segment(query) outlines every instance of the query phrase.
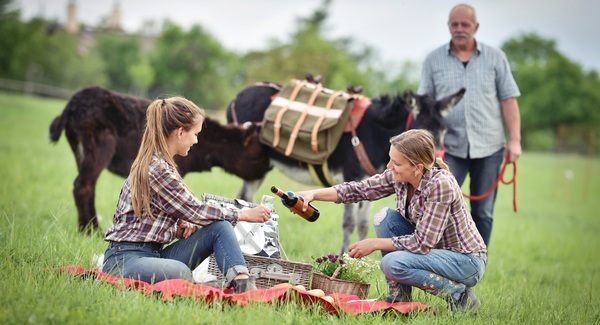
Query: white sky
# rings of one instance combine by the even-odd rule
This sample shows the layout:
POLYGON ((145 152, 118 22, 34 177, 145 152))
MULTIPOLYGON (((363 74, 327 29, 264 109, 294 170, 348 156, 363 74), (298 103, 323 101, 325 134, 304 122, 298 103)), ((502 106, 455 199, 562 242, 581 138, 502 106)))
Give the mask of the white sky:
MULTIPOLYGON (((228 49, 238 51, 266 48, 270 39, 285 41, 296 26, 296 18, 305 17, 320 7, 322 0, 292 1, 288 0, 102 0, 75 0, 78 8, 78 19, 88 25, 95 25, 110 14, 115 4, 120 3, 122 27, 131 32, 140 31, 143 21, 154 20, 158 23, 167 18, 183 28, 198 24, 207 30, 228 49)), ((353 36, 356 42, 366 44, 377 50, 382 60, 400 62, 406 60, 421 62, 428 52, 450 39, 446 24, 450 8, 459 2, 443 0, 332 0, 327 21, 329 37, 353 36)), ((555 40, 558 50, 571 60, 578 63, 586 70, 594 69, 600 72, 600 0, 464 0, 476 8, 480 25, 476 38, 480 41, 497 47, 508 39, 525 32, 534 32, 544 38, 555 40)), ((14 0, 21 9, 22 16, 26 19, 38 16, 65 22, 68 0, 14 0)))

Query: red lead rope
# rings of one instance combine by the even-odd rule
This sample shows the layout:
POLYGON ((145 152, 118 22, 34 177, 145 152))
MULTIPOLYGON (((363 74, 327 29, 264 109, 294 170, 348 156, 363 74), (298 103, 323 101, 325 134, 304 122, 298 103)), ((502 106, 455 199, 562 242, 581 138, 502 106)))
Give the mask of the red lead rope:
POLYGON ((515 162, 510 162, 510 163, 505 160, 499 175, 494 184, 487 192, 481 195, 470 195, 463 193, 463 196, 471 200, 481 200, 488 197, 495 191, 498 186, 499 182, 507 185, 513 183, 513 204, 514 212, 517 212, 516 191, 517 193, 516 182, 517 170, 517 166, 515 162), (507 181, 504 179, 504 175, 506 168, 508 164, 513 164, 513 178, 507 181))

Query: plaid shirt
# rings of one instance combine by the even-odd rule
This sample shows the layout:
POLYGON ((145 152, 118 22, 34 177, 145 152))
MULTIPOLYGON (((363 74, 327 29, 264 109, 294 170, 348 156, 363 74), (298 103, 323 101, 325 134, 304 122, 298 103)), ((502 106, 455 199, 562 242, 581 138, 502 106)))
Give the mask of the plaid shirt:
POLYGON ((175 239, 178 219, 184 220, 201 226, 210 224, 215 221, 224 220, 228 221, 235 225, 239 219, 240 214, 239 210, 228 209, 202 202, 184 185, 183 181, 173 166, 169 165, 166 161, 155 156, 151 162, 149 170, 149 177, 152 195, 151 208, 154 218, 149 217, 144 211, 142 218, 138 218, 134 213, 132 204, 130 179, 127 178, 121 191, 115 214, 113 218, 113 226, 106 231, 105 240, 110 241, 149 242, 168 243, 175 239))
POLYGON ((388 169, 381 173, 359 182, 348 182, 334 186, 338 195, 338 203, 354 203, 366 200, 373 201, 396 193, 396 207, 402 216, 415 226, 415 230, 413 234, 391 238, 394 245, 397 249, 425 255, 432 249, 443 249, 465 254, 472 253, 487 252, 486 246, 473 221, 463 197, 461 190, 452 174, 444 169, 435 168, 424 173, 419 185, 409 203, 409 216, 404 216, 407 194, 407 183, 394 181, 392 171, 388 169))
POLYGON ((463 86, 466 90, 464 97, 450 112, 446 118, 448 130, 444 138, 444 145, 449 154, 462 158, 480 158, 487 157, 503 148, 505 144, 503 121, 500 101, 520 96, 518 87, 513 77, 505 54, 499 49, 477 42, 476 49, 466 67, 450 50, 450 42, 431 52, 426 58, 423 66, 421 82, 417 93, 433 95, 438 100, 457 91, 463 86))

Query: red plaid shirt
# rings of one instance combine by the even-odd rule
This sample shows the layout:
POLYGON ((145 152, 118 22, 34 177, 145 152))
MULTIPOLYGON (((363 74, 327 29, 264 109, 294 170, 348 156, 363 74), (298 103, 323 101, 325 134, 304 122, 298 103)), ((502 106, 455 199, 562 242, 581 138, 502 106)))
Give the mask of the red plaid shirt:
POLYGON ((338 203, 353 203, 366 200, 373 201, 396 193, 396 208, 405 219, 415 226, 415 230, 413 234, 391 238, 396 249, 421 254, 427 254, 432 248, 449 250, 465 254, 471 253, 486 252, 487 250, 483 240, 477 229, 462 195, 461 189, 452 174, 444 169, 435 168, 425 173, 408 205, 409 216, 404 216, 407 194, 407 183, 394 181, 392 171, 389 169, 360 182, 347 182, 334 187, 338 194, 338 203))
POLYGON ((184 220, 201 226, 210 224, 215 221, 226 220, 235 225, 240 217, 240 210, 228 209, 200 201, 184 184, 176 169, 164 160, 155 156, 150 164, 149 175, 152 197, 151 202, 152 218, 144 212, 142 218, 138 218, 134 213, 132 204, 130 179, 127 178, 121 191, 115 214, 113 218, 113 225, 106 231, 105 240, 112 241, 147 242, 168 243, 175 239, 178 219, 184 220))

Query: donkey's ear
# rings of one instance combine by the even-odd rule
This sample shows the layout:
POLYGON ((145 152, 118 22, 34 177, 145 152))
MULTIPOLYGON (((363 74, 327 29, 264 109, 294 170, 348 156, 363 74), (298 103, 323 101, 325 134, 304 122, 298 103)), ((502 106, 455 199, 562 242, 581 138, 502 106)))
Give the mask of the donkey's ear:
POLYGON ((438 102, 439 106, 440 114, 444 117, 446 117, 454 106, 463 98, 465 92, 465 88, 461 88, 459 91, 443 98, 438 102))
POLYGON ((418 106, 416 96, 413 91, 409 90, 405 90, 404 95, 403 97, 409 111, 413 113, 414 117, 418 116, 420 112, 420 107, 418 106))

